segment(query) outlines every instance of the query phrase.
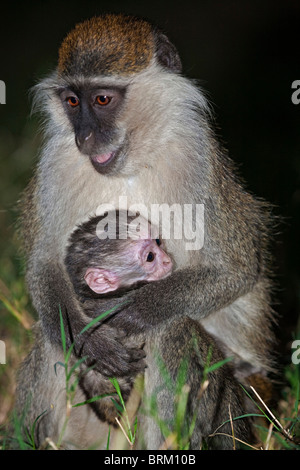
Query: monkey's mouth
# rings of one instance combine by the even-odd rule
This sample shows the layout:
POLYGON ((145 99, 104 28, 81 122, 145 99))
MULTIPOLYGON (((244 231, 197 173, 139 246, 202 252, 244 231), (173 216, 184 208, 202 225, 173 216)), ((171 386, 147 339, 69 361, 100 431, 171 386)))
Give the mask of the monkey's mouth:
POLYGON ((103 174, 117 174, 124 163, 126 155, 126 151, 127 145, 125 140, 114 150, 110 152, 100 154, 96 154, 90 155, 90 160, 94 168, 98 173, 103 174))
POLYGON ((108 172, 112 169, 113 165, 113 161, 115 160, 118 153, 120 153, 116 150, 111 152, 102 154, 98 154, 90 156, 90 160, 96 171, 100 173, 104 174, 108 172))
POLYGON ((103 154, 95 155, 91 157, 92 161, 100 165, 106 165, 113 160, 116 154, 116 151, 112 151, 114 152, 111 152, 103 154))

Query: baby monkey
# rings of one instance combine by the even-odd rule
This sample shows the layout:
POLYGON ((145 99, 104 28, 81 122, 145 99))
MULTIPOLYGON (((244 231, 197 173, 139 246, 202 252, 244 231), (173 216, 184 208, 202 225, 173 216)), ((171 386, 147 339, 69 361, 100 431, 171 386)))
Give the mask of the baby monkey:
MULTIPOLYGON (((125 211, 119 211, 107 216, 95 217, 77 227, 70 237, 66 260, 66 267, 78 298, 86 314, 92 318, 107 310, 110 297, 116 295, 120 297, 130 289, 138 289, 140 285, 165 278, 171 274, 173 266, 170 256, 165 252, 157 231, 144 218, 131 216, 125 211)), ((228 402, 234 416, 242 416, 244 412, 241 391, 226 365, 210 376, 210 387, 200 402, 198 396, 202 385, 203 373, 203 361, 207 360, 210 348, 213 347, 213 363, 223 359, 212 339, 198 323, 185 316, 183 311, 183 318, 173 321, 176 335, 170 334, 169 324, 162 325, 162 332, 155 342, 171 376, 175 378, 178 373, 178 369, 184 354, 188 354, 191 370, 188 375, 191 389, 189 400, 190 415, 197 413, 197 421, 191 442, 192 448, 199 448, 203 436, 209 436, 223 423, 228 421, 228 402), (198 342, 195 349, 195 338, 198 342)), ((97 371, 81 365, 80 386, 87 399, 102 395, 110 395, 90 403, 97 416, 102 420, 116 426, 117 411, 111 397, 115 390, 111 382, 97 371)), ((130 376, 117 378, 124 400, 128 400, 135 377, 145 369, 143 345, 149 332, 145 331, 144 336, 133 335, 122 340, 126 342, 126 347, 136 348, 136 354, 131 357, 130 376)), ((235 423, 236 436, 242 437, 251 435, 249 423, 238 419, 235 423)), ((216 436, 211 448, 232 448, 231 437, 220 439, 216 436)), ((167 421, 172 419, 171 408, 166 407, 161 417, 167 421)), ((164 388, 164 384, 159 382, 150 386, 159 388, 164 388)), ((231 430, 228 424, 222 431, 230 435, 231 430)), ((160 433, 154 428, 152 434, 160 433)), ((149 368, 153 367, 150 359, 149 368)))
MULTIPOLYGON (((146 220, 140 216, 130 216, 127 211, 120 210, 92 218, 75 229, 70 238, 65 261, 66 267, 76 294, 86 314, 92 318, 107 310, 106 306, 109 298, 116 295, 121 297, 123 292, 137 288, 145 283, 162 279, 171 274, 173 266, 171 258, 163 249, 163 244, 158 235, 158 231, 146 220)), ((82 366, 80 385, 88 399, 96 396, 115 392, 111 382, 99 373, 82 366)), ((128 398, 135 378, 138 373, 143 371, 145 367, 143 346, 144 342, 143 338, 132 363, 130 376, 118 379, 124 400, 128 398)), ((90 404, 98 416, 103 420, 115 424, 116 410, 109 397, 90 404)), ((126 338, 126 346, 131 347, 131 338, 126 338)), ((137 348, 135 337, 132 347, 137 348)))

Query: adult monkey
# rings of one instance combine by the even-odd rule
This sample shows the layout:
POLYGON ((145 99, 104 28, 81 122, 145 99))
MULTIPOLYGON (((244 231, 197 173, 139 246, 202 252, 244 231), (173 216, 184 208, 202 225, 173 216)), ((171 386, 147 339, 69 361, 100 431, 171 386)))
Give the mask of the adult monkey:
POLYGON ((250 370, 264 371, 270 368, 269 348, 272 337, 270 330, 269 282, 267 278, 267 233, 268 217, 262 204, 246 192, 234 175, 231 162, 217 143, 208 121, 208 108, 201 92, 187 79, 181 76, 181 64, 176 49, 163 34, 144 21, 120 15, 107 15, 80 23, 65 39, 60 49, 57 71, 37 86, 35 102, 47 115, 46 135, 47 139, 35 176, 25 194, 23 224, 28 258, 27 281, 34 305, 40 315, 42 327, 41 334, 47 344, 58 345, 60 341, 59 306, 63 313, 68 342, 77 341, 77 355, 89 355, 103 374, 120 376, 130 373, 136 350, 122 347, 118 339, 119 328, 129 334, 153 330, 160 323, 185 314, 198 321, 214 335, 224 351, 235 356, 237 364, 251 364, 250 370), (205 204, 205 244, 199 251, 186 251, 186 240, 166 239, 166 248, 175 261, 176 271, 168 278, 145 286, 127 299, 132 300, 104 325, 87 338, 77 336, 90 319, 85 317, 74 297, 63 266, 67 240, 74 226, 94 214, 99 204, 108 203, 118 206, 120 196, 126 196, 128 205, 138 202, 150 210, 151 204, 205 204))

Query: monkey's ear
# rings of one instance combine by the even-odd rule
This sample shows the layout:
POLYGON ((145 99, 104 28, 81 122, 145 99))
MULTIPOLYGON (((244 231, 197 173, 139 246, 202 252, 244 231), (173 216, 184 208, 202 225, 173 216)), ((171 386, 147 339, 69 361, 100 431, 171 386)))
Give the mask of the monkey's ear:
POLYGON ((105 269, 92 267, 93 268, 88 268, 85 274, 84 278, 90 289, 94 291, 95 293, 102 294, 116 290, 119 287, 120 283, 119 279, 117 275, 111 271, 105 269))
POLYGON ((159 63, 163 66, 167 68, 176 73, 180 73, 182 70, 182 65, 181 60, 177 51, 175 47, 169 40, 166 35, 160 32, 156 32, 156 56, 159 63))

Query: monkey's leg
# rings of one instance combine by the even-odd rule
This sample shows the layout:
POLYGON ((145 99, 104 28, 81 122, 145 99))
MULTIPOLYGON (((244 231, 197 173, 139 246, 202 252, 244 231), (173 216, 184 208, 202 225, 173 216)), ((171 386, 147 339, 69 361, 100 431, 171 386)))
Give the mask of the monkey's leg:
POLYGON ((190 449, 199 449, 206 444, 211 449, 231 449, 235 446, 239 448, 239 442, 233 440, 230 416, 233 420, 234 437, 250 443, 252 439, 251 425, 246 418, 236 419, 244 414, 244 398, 242 390, 234 378, 230 367, 226 364, 207 374, 207 367, 217 363, 223 359, 214 341, 199 324, 187 317, 169 323, 161 332, 146 344, 147 360, 148 367, 145 372, 145 392, 144 401, 142 405, 147 411, 142 418, 141 430, 146 448, 153 450, 169 444, 173 438, 177 439, 179 448, 183 448, 187 441, 190 441, 190 449), (177 419, 180 411, 179 404, 184 398, 184 393, 188 393, 187 403, 183 419, 179 427, 177 419), (170 429, 170 441, 168 441, 164 426, 170 429), (166 376, 171 376, 172 387, 167 383, 166 376), (185 378, 180 391, 181 377, 185 378), (156 418, 150 417, 151 413, 155 414, 156 418), (153 401, 151 406, 148 401, 153 401))
MULTIPOLYGON (((61 349, 57 346, 50 343, 39 324, 36 324, 36 341, 32 351, 25 360, 19 372, 15 409, 24 431, 24 440, 28 441, 24 429, 31 431, 36 420, 34 439, 36 448, 56 446, 63 449, 85 449, 91 446, 105 450, 109 430, 108 425, 100 421, 90 406, 86 405, 75 407, 71 406, 85 401, 86 397, 78 385, 74 394, 71 393, 71 385, 75 379, 75 375, 66 382, 65 369, 58 363, 63 363, 64 359, 61 349)), ((72 357, 69 367, 71 367, 76 358, 72 357)))

